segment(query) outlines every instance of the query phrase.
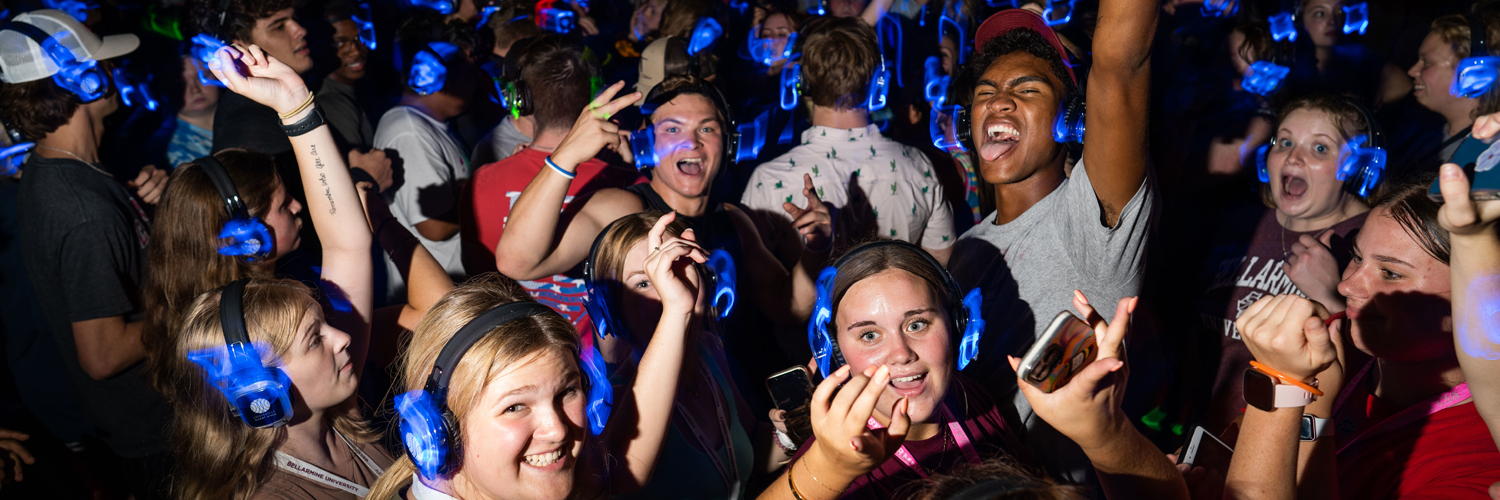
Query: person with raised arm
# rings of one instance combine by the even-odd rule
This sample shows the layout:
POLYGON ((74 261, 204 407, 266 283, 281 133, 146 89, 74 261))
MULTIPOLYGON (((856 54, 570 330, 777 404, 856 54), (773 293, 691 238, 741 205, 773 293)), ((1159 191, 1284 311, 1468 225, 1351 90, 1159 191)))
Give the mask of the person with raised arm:
POLYGON ((415 332, 401 371, 407 393, 396 399, 403 429, 417 429, 423 418, 446 421, 448 439, 438 442, 406 437, 407 454, 373 488, 368 498, 402 497, 408 500, 483 500, 593 498, 636 492, 650 481, 667 434, 694 315, 694 308, 702 299, 704 281, 695 270, 709 255, 689 235, 679 238, 665 234, 671 218, 661 218, 649 231, 644 272, 661 298, 661 316, 641 357, 634 382, 622 386, 603 418, 596 409, 609 404, 595 394, 606 381, 594 350, 562 315, 535 302, 517 282, 491 273, 458 287, 435 306, 415 332), (407 402, 426 399, 433 405, 427 411, 407 402))
POLYGON ((1132 0, 1101 0, 1092 47, 1092 64, 1085 83, 1077 78, 1060 39, 1040 15, 1020 8, 998 12, 981 24, 974 38, 975 53, 965 69, 964 84, 970 142, 966 147, 976 154, 976 169, 994 191, 995 212, 959 237, 949 267, 965 287, 983 287, 987 323, 1008 329, 989 336, 979 350, 985 355, 965 373, 983 383, 995 396, 1012 398, 1018 410, 1016 425, 1031 450, 1055 476, 1084 483, 1092 470, 1084 453, 1033 415, 1024 397, 1015 391, 1015 378, 1003 356, 1020 354, 1045 331, 1050 317, 1070 307, 1074 289, 1096 298, 1103 315, 1110 316, 1119 298, 1138 294, 1144 275, 1146 246, 1157 197, 1148 173, 1147 129, 1151 67, 1151 46, 1158 12, 1157 3, 1132 0), (1069 171, 1066 167, 1070 149, 1060 141, 1083 143, 1080 162, 1069 171))
MULTIPOLYGON (((235 45, 218 50, 208 67, 230 90, 277 112, 293 147, 303 184, 310 188, 308 207, 324 248, 320 297, 301 282, 243 276, 220 288, 199 293, 185 309, 180 323, 159 356, 175 413, 173 440, 178 463, 175 497, 189 499, 252 498, 340 499, 362 497, 392 460, 362 417, 355 398, 369 347, 373 312, 372 235, 355 185, 312 96, 294 70, 254 45, 235 45), (278 365, 266 368, 277 377, 251 388, 280 387, 280 393, 244 404, 229 395, 244 382, 232 352, 249 343, 256 365, 272 360, 278 365)), ((271 237, 237 237, 227 249, 235 250, 259 243, 263 248, 242 258, 275 255, 295 247, 296 223, 288 207, 296 202, 284 202, 266 217, 270 226, 237 218, 229 226, 259 224, 271 237)), ((217 184, 233 181, 216 157, 204 157, 198 166, 217 184)), ((239 198, 220 193, 220 201, 233 209, 239 198)))

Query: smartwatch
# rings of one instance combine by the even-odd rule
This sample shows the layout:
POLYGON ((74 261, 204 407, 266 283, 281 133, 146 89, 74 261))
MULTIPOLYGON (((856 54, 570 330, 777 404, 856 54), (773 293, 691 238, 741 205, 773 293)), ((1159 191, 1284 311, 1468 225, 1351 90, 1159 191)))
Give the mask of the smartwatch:
POLYGON ((1243 381, 1243 390, 1244 398, 1247 404, 1263 411, 1271 412, 1277 408, 1304 407, 1313 401, 1313 394, 1297 386, 1288 384, 1281 384, 1278 379, 1253 368, 1245 370, 1243 381))
POLYGON ((1302 441, 1315 441, 1321 438, 1326 437, 1333 436, 1335 427, 1328 425, 1330 419, 1321 418, 1308 414, 1303 414, 1301 418, 1301 424, 1299 438, 1302 441))

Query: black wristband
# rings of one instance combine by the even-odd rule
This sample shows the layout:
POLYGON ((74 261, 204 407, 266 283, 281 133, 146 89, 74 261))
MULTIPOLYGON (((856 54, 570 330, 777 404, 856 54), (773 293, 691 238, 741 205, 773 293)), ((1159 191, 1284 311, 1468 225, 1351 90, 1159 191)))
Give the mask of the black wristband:
POLYGON ((350 166, 349 169, 350 175, 353 181, 356 185, 361 182, 368 182, 376 187, 376 191, 379 191, 379 184, 371 174, 359 167, 350 166))
POLYGON ((294 137, 302 135, 311 131, 325 124, 325 119, 318 107, 315 105, 311 107, 311 112, 304 118, 290 125, 286 124, 282 125, 283 131, 290 137, 294 137))

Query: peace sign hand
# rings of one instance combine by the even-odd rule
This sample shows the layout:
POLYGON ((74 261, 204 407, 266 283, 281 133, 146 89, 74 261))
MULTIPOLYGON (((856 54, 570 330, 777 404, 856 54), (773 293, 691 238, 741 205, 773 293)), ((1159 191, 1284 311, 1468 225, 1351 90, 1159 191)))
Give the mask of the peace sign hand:
POLYGON ((275 110, 281 114, 294 110, 306 100, 309 92, 301 77, 287 65, 266 53, 257 44, 245 47, 237 43, 219 49, 209 63, 209 70, 230 90, 275 110))
POLYGON ((807 248, 816 252, 826 251, 831 247, 833 231, 830 208, 822 202, 817 193, 809 174, 804 174, 804 195, 808 201, 807 209, 803 209, 790 202, 784 202, 783 209, 794 218, 793 225, 803 237, 807 248))
POLYGON ((624 82, 620 81, 612 85, 593 100, 581 114, 568 134, 557 147, 550 157, 558 166, 571 172, 576 170, 577 166, 593 157, 606 147, 618 148, 621 139, 619 126, 609 120, 613 115, 636 101, 640 96, 640 92, 634 92, 615 99, 616 94, 624 87, 624 82))

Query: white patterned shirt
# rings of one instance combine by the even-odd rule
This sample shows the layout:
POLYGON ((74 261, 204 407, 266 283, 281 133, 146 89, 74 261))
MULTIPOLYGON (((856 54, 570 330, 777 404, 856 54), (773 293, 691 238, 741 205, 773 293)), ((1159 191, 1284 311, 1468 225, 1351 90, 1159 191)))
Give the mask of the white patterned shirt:
POLYGON ((950 207, 944 201, 942 187, 929 160, 920 150, 883 137, 875 124, 859 129, 843 129, 815 126, 804 132, 802 144, 782 156, 758 166, 750 177, 741 202, 750 209, 779 215, 789 221, 791 217, 783 208, 784 201, 806 208, 803 175, 810 174, 821 201, 841 210, 835 230, 857 242, 864 234, 849 234, 845 231, 863 232, 874 230, 880 237, 905 241, 938 251, 953 246, 957 237, 950 207), (847 227, 851 220, 856 227, 847 227))

